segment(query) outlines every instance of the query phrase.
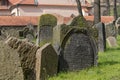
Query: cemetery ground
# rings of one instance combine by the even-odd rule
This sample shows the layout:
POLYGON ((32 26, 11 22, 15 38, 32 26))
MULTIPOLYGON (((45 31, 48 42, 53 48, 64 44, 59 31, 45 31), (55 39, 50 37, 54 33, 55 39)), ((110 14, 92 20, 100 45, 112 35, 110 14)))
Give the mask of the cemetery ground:
POLYGON ((117 37, 118 47, 114 48, 112 48, 108 47, 108 44, 107 47, 107 48, 105 52, 99 53, 98 64, 98 66, 96 67, 88 68, 84 70, 73 72, 63 72, 59 73, 56 77, 49 78, 49 80, 120 80, 120 36, 117 37))

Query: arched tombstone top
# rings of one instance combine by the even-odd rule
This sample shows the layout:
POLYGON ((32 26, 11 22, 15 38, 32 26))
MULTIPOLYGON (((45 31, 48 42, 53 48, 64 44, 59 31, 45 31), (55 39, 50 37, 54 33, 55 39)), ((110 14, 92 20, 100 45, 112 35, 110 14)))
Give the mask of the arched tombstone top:
POLYGON ((87 35, 88 35, 88 33, 86 29, 84 28, 79 29, 81 28, 73 28, 69 30, 66 34, 61 43, 61 45, 62 49, 65 45, 66 40, 74 33, 81 33, 87 35))
POLYGON ((94 41, 90 35, 89 34, 88 30, 84 28, 73 28, 71 29, 70 29, 63 39, 61 43, 61 50, 59 56, 59 71, 64 71, 69 70, 72 71, 70 70, 74 71, 72 70, 78 70, 92 66, 97 64, 97 50, 96 45, 94 41))

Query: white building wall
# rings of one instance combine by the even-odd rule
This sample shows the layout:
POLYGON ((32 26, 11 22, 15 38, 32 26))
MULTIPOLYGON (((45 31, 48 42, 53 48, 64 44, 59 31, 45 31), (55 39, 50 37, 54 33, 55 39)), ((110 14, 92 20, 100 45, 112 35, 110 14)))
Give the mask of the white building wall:
POLYGON ((20 16, 21 14, 20 13, 19 6, 17 9, 17 7, 13 9, 12 8, 11 15, 16 16, 20 16))
MULTIPOLYGON (((41 16, 39 15, 48 13, 53 14, 58 14, 66 17, 70 17, 72 13, 73 14, 77 16, 78 14, 78 12, 77 7, 67 7, 61 6, 63 7, 59 6, 61 7, 57 6, 59 7, 55 6, 37 6, 39 7, 31 6, 21 6, 20 8, 19 6, 20 16, 41 16)), ((15 12, 15 11, 16 10, 12 11, 15 12)))
MULTIPOLYGON (((50 1, 46 0, 38 0, 38 3, 41 4, 54 4, 58 5, 62 4, 63 5, 76 5, 76 0, 48 0, 50 1)), ((83 4, 85 3, 85 0, 80 0, 82 5, 83 4)))
MULTIPOLYGON (((17 7, 19 8, 14 8, 11 13, 12 14, 16 13, 15 14, 15 16, 41 16, 39 15, 49 13, 52 14, 58 14, 65 17, 69 17, 73 14, 77 16, 78 14, 77 6, 75 6, 76 4, 76 0, 48 0, 50 1, 46 0, 38 0, 39 2, 38 6, 22 6, 24 5, 17 7), (70 6, 64 6, 66 5, 72 5, 70 6)), ((82 10, 84 16, 86 16, 89 14, 85 12, 84 11, 84 10, 82 10)), ((85 0, 81 0, 82 2, 83 5, 85 0)))

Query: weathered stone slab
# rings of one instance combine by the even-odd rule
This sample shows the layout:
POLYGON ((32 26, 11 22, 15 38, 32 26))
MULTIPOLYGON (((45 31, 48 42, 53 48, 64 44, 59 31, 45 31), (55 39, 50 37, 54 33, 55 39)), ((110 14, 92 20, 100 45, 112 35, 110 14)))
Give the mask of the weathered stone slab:
POLYGON ((48 43, 46 44, 39 49, 38 50, 36 54, 36 80, 48 80, 46 79, 50 76, 53 76, 57 74, 58 59, 57 53, 55 51, 51 44, 48 43))
POLYGON ((36 51, 37 51, 39 47, 31 43, 24 41, 21 40, 16 38, 10 37, 12 38, 9 38, 6 42, 11 48, 16 49, 19 54, 20 62, 21 60, 21 65, 23 72, 24 76, 24 80, 35 80, 35 65, 36 55, 36 51))
POLYGON ((97 64, 97 48, 95 43, 93 39, 88 35, 87 30, 83 29, 76 28, 74 29, 74 28, 72 29, 67 33, 62 42, 61 47, 61 51, 59 57, 59 70, 62 71, 70 70, 71 71, 83 69, 89 67, 90 67, 97 64))
POLYGON ((70 29, 70 27, 64 24, 62 25, 58 25, 53 28, 53 45, 57 53, 58 55, 59 53, 59 51, 61 43, 68 30, 70 29))
POLYGON ((41 25, 39 34, 40 36, 40 46, 41 46, 48 42, 52 42, 53 36, 53 27, 51 26, 42 26, 41 25))
POLYGON ((98 49, 100 52, 104 52, 106 48, 106 39, 105 28, 104 23, 100 23, 102 22, 99 23, 94 26, 97 28, 98 32, 98 49))
POLYGON ((116 20, 115 25, 117 31, 117 35, 118 33, 120 36, 120 17, 116 20))
POLYGON ((21 63, 18 52, 15 50, 9 47, 8 48, 8 44, 7 46, 3 41, 0 41, 0 80, 24 80, 23 70, 22 69, 21 63))
POLYGON ((115 28, 115 25, 113 23, 115 22, 112 22, 105 24, 105 26, 106 38, 110 36, 116 37, 117 32, 115 28))
POLYGON ((35 40, 36 35, 36 31, 34 26, 30 23, 28 25, 21 30, 19 32, 19 37, 21 38, 25 38, 29 40, 29 42, 33 42, 34 38, 35 40))
POLYGON ((111 47, 117 47, 118 45, 115 37, 110 36, 110 37, 107 38, 108 45, 111 47))

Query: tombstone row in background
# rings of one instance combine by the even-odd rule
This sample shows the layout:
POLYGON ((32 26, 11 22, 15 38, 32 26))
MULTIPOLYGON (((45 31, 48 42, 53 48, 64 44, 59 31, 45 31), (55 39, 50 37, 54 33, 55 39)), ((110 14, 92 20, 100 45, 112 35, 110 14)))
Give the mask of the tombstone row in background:
POLYGON ((34 26, 30 23, 26 26, 12 26, 14 27, 10 26, 1 26, 0 29, 0 40, 3 40, 7 38, 8 37, 13 36, 19 38, 26 38, 31 41, 33 41, 36 37, 37 33, 36 35, 37 30, 36 32, 36 27, 34 26))

